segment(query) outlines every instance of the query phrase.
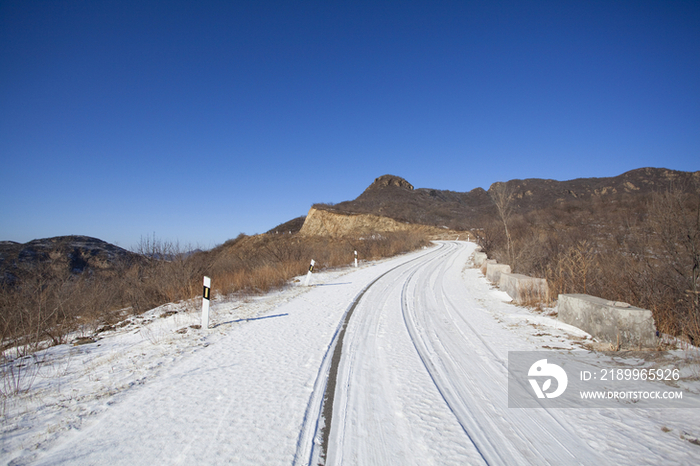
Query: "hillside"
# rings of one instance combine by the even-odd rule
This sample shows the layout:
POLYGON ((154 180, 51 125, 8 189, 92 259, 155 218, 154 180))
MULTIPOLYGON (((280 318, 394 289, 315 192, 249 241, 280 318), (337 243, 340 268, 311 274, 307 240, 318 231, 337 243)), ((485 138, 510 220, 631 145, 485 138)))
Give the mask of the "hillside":
MULTIPOLYGON (((295 234, 301 231, 303 235, 341 236, 352 234, 366 234, 375 231, 401 231, 414 230, 408 224, 416 224, 440 229, 421 228, 421 232, 436 236, 449 230, 463 231, 476 228, 480 229, 498 217, 490 195, 501 183, 494 183, 487 191, 481 188, 463 192, 425 188, 417 188, 399 176, 385 175, 375 179, 356 199, 335 204, 315 204, 306 217, 298 217, 271 229, 267 234, 295 234)), ((586 208, 592 216, 597 211, 605 210, 604 215, 610 214, 610 204, 616 212, 634 205, 653 192, 663 192, 673 186, 697 193, 700 188, 700 172, 684 172, 658 168, 640 168, 615 177, 601 178, 583 178, 566 181, 543 179, 514 179, 504 184, 512 196, 512 205, 514 213, 521 214, 555 208, 559 209, 586 208)), ((53 273, 69 274, 112 270, 117 264, 137 260, 141 256, 101 240, 85 236, 60 236, 30 241, 23 244, 10 241, 0 241, 0 283, 13 283, 23 274, 41 264, 50 264, 53 273)))
MULTIPOLYGON (((398 176, 385 175, 378 178, 356 199, 332 205, 316 203, 313 208, 341 214, 370 214, 389 218, 402 222, 446 227, 456 230, 464 230, 479 227, 497 214, 490 195, 501 183, 495 183, 487 190, 476 188, 468 192, 461 192, 424 188, 415 189, 409 182, 398 176)), ((512 193, 514 211, 521 214, 567 203, 614 202, 629 202, 654 192, 663 192, 674 186, 697 192, 700 186, 700 172, 686 172, 657 168, 640 168, 615 177, 595 178, 582 178, 566 181, 543 179, 516 179, 505 182, 507 190, 512 193)))
POLYGON ((297 233, 302 227, 304 223, 306 216, 301 216, 281 224, 271 229, 266 232, 268 234, 290 234, 297 233))
POLYGON ((455 239, 461 235, 463 239, 471 239, 470 232, 458 232, 442 227, 397 221, 391 218, 372 214, 342 214, 312 207, 307 215, 299 234, 303 236, 350 237, 358 238, 372 236, 377 233, 383 234, 400 232, 407 233, 416 233, 431 239, 455 239))
POLYGON ((0 241, 0 282, 11 284, 24 274, 34 270, 42 264, 50 266, 53 273, 63 274, 67 273, 78 274, 87 271, 104 271, 111 270, 120 263, 136 260, 139 256, 122 248, 96 238, 84 236, 61 236, 52 238, 38 239, 23 244, 10 241, 0 241))
POLYGON ((565 181, 542 179, 519 179, 491 184, 488 191, 478 188, 464 193, 415 187, 403 178, 391 175, 379 176, 357 199, 333 205, 314 204, 300 232, 330 236, 357 234, 373 228, 379 231, 428 227, 446 229, 458 234, 468 230, 487 254, 502 263, 509 264, 514 272, 547 279, 552 297, 562 293, 585 293, 611 300, 624 302, 653 311, 657 331, 675 335, 683 335, 690 341, 700 338, 700 283, 698 267, 700 260, 700 172, 684 172, 658 168, 640 168, 614 177, 577 179, 565 181), (494 199, 500 199, 498 212, 494 199))

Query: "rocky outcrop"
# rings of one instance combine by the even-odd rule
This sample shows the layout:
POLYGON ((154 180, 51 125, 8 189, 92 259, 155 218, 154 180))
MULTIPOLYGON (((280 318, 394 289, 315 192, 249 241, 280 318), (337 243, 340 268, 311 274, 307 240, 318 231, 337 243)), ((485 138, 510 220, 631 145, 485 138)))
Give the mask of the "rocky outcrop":
POLYGON ((414 186, 404 179, 400 177, 392 175, 384 175, 375 179, 373 183, 365 191, 387 188, 388 187, 396 187, 406 189, 411 191, 414 190, 414 186))
POLYGON ((467 239, 469 232, 458 232, 447 229, 424 225, 404 223, 390 218, 367 214, 342 214, 312 207, 309 212, 299 233, 304 236, 357 237, 385 232, 412 231, 423 233, 432 238, 454 239, 461 234, 461 239, 467 239))
POLYGON ((407 231, 415 226, 408 224, 399 222, 390 218, 367 214, 346 215, 317 209, 312 207, 309 212, 299 234, 310 236, 338 236, 359 235, 382 231, 407 231))

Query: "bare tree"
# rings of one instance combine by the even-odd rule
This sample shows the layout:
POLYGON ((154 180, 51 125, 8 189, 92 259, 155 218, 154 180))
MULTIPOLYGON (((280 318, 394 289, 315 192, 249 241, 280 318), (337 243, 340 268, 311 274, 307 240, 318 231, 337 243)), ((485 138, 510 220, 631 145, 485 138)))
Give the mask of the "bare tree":
POLYGON ((513 193, 511 188, 506 183, 498 182, 492 185, 489 190, 489 194, 496 207, 500 219, 503 224, 507 241, 507 250, 509 263, 514 267, 514 261, 515 255, 512 240, 508 226, 513 210, 512 201, 513 193))

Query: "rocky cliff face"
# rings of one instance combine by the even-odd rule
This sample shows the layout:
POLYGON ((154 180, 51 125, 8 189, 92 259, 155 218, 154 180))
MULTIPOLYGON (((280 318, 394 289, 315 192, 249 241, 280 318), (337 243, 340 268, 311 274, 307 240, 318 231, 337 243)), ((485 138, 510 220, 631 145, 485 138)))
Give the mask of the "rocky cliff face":
POLYGON ((369 234, 379 231, 408 231, 412 226, 408 224, 399 222, 390 218, 367 214, 363 214, 349 215, 331 212, 326 210, 320 210, 312 207, 309 212, 303 225, 300 231, 301 235, 311 236, 315 235, 320 236, 343 236, 369 234))
POLYGON ((433 239, 454 239, 460 235, 465 240, 470 233, 453 231, 448 229, 425 225, 403 223, 390 218, 367 214, 346 214, 333 212, 312 207, 309 212, 299 233, 305 236, 358 237, 387 232, 412 231, 422 233, 433 239))

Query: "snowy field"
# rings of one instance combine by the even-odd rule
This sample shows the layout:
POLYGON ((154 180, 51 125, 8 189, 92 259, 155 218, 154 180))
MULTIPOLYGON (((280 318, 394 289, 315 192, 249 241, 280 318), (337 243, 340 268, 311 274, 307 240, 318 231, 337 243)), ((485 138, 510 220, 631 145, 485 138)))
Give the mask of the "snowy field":
MULTIPOLYGON (((700 411, 696 409, 661 409, 617 408, 517 409, 508 407, 508 351, 555 350, 584 353, 591 337, 545 313, 511 305, 506 294, 490 286, 478 270, 469 267, 474 244, 465 242, 439 242, 433 247, 395 258, 314 274, 309 288, 296 281, 283 290, 256 298, 214 297, 209 331, 199 329, 200 315, 196 303, 169 304, 130 319, 91 344, 58 346, 23 362, 31 389, 2 406, 0 463, 16 465, 83 464, 97 465, 234 464, 267 465, 314 464, 350 465, 535 464, 700 464, 700 411), (334 362, 335 342, 341 340, 342 355, 334 362)), ((700 393, 697 367, 684 367, 683 391, 700 393)), ((692 349, 673 352, 680 363, 697 356, 692 349)))

